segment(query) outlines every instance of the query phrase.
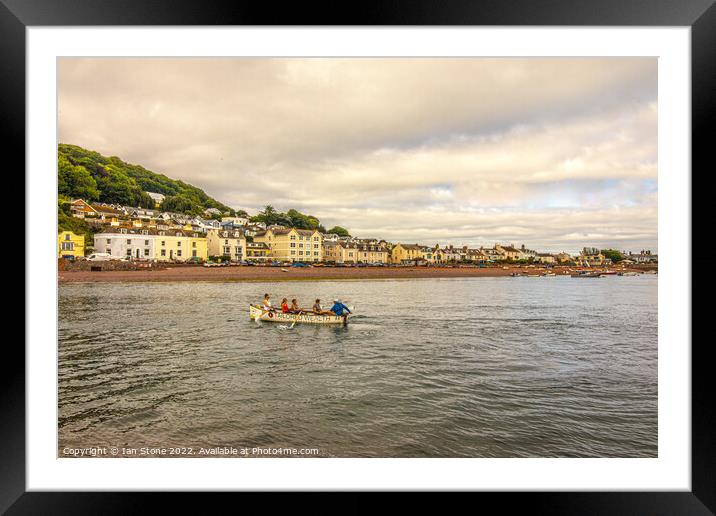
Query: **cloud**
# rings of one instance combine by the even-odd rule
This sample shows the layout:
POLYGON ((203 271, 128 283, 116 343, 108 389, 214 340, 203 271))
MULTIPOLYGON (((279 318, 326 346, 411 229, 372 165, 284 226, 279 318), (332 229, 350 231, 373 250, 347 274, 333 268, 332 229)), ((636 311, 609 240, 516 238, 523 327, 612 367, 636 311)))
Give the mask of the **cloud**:
POLYGON ((81 145, 192 183, 229 205, 254 211, 268 203, 282 210, 292 207, 318 216, 327 225, 339 224, 350 228, 354 234, 406 241, 460 239, 466 243, 511 239, 544 248, 607 244, 627 248, 657 247, 657 147, 656 60, 651 58, 563 59, 70 59, 59 61, 59 140, 81 145))

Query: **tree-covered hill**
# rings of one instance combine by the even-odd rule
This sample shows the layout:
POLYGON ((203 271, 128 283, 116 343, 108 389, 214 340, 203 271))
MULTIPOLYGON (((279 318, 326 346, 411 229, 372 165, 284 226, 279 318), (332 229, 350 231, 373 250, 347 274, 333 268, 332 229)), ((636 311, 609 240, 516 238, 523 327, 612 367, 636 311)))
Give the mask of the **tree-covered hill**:
POLYGON ((203 213, 205 209, 215 208, 224 213, 235 214, 234 210, 211 198, 202 190, 191 185, 148 170, 139 165, 128 164, 117 157, 106 157, 96 152, 85 149, 75 145, 59 144, 58 151, 58 194, 86 200, 150 208, 154 208, 154 202, 146 192, 154 192, 166 195, 161 208, 165 210, 195 215, 203 213))

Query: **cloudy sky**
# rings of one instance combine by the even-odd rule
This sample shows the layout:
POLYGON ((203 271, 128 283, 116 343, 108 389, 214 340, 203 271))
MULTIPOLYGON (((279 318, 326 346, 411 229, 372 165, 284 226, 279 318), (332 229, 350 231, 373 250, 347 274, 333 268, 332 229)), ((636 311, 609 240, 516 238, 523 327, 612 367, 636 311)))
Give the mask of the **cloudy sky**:
POLYGON ((657 59, 580 59, 62 59, 59 64, 59 139, 128 161, 195 185, 227 205, 254 213, 268 203, 282 211, 292 208, 317 216, 325 226, 342 225, 356 235, 404 242, 469 244, 522 243, 536 250, 575 251, 586 245, 632 250, 657 249, 657 59))

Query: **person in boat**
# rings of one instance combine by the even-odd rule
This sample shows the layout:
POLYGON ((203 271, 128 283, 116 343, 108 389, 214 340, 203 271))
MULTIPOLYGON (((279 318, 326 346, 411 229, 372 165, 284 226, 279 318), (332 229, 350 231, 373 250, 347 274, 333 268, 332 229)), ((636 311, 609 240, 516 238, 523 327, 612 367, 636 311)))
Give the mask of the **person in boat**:
POLYGON ((290 312, 298 314, 302 313, 302 311, 299 306, 297 302, 297 299, 293 298, 291 302, 290 312))
POLYGON ((281 309, 282 313, 289 313, 289 307, 287 298, 283 298, 282 302, 281 303, 281 309))
POLYGON ((320 303, 320 299, 316 299, 314 304, 312 308, 313 312, 317 314, 324 314, 324 311, 320 303))
POLYGON ((337 316, 346 316, 351 313, 352 313, 348 307, 342 303, 340 299, 334 299, 334 303, 330 310, 330 312, 337 316))
POLYGON ((265 311, 269 311, 273 310, 271 303, 270 297, 268 293, 267 292, 264 296, 262 303, 262 306, 265 311))

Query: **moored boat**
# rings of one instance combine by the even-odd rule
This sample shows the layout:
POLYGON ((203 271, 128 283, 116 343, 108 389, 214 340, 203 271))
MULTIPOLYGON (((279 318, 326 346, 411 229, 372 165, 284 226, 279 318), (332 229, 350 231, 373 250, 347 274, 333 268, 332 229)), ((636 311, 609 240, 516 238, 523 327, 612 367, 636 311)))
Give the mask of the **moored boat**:
POLYGON ((603 274, 592 272, 580 272, 582 273, 571 274, 571 277, 576 278, 595 278, 606 277, 602 275, 603 274))
POLYGON ((347 324, 348 320, 348 315, 343 316, 329 315, 321 315, 309 312, 297 314, 291 313, 284 313, 280 311, 270 310, 263 310, 260 306, 250 305, 249 315, 251 320, 258 320, 268 322, 279 322, 291 324, 299 323, 318 324, 347 324))
POLYGON ((638 276, 639 274, 639 273, 632 271, 627 271, 623 272, 621 272, 620 271, 619 276, 638 276))

